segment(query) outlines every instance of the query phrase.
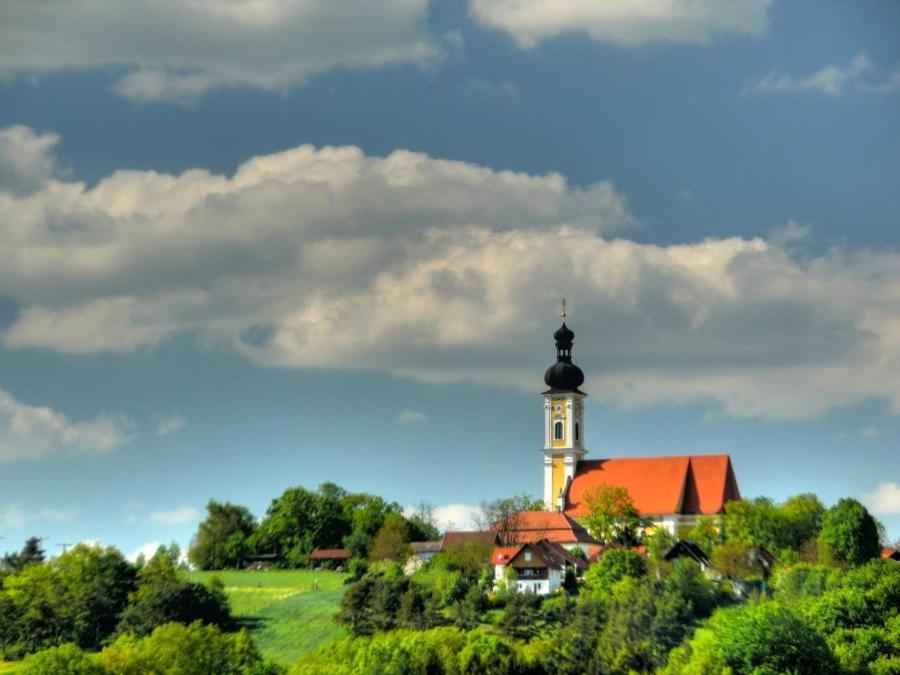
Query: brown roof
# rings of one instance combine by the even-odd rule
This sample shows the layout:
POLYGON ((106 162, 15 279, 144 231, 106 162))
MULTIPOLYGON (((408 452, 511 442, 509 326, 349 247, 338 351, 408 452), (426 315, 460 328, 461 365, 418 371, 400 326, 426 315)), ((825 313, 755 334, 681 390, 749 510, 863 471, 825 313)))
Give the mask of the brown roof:
POLYGON ((496 543, 496 534, 491 531, 457 531, 457 532, 445 532, 441 542, 440 551, 444 551, 458 548, 466 544, 471 543, 482 546, 491 547, 496 543))
POLYGON ((317 560, 335 560, 348 559, 353 555, 349 549, 315 549, 310 555, 310 559, 317 560))
POLYGON ((602 484, 625 487, 641 515, 704 514, 715 514, 723 512, 726 501, 741 499, 729 455, 692 455, 681 456, 606 459, 579 462, 576 472, 567 492, 565 514, 574 518, 588 514, 584 496, 602 484))
POLYGON ((441 541, 427 541, 425 542, 411 542, 410 546, 414 553, 426 553, 430 552, 437 553, 441 548, 441 541))
POLYGON ((568 516, 562 513, 545 511, 522 511, 516 513, 510 520, 510 539, 517 543, 535 542, 541 540, 559 543, 596 543, 584 527, 568 516))
POLYGON ((529 542, 513 547, 498 547, 494 549, 491 558, 492 564, 513 564, 516 558, 526 549, 530 549, 549 566, 559 569, 571 566, 583 571, 588 566, 586 561, 576 557, 559 544, 545 540, 541 540, 534 542, 529 542))

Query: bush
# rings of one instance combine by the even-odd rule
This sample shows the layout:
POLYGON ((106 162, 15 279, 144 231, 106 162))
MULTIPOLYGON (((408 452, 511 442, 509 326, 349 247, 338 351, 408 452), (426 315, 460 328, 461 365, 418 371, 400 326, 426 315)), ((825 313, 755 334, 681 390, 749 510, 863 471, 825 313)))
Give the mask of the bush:
POLYGON ((209 587, 183 580, 178 575, 173 562, 168 556, 156 554, 138 574, 138 588, 129 597, 129 604, 123 612, 118 627, 118 633, 133 633, 139 636, 147 635, 157 627, 170 622, 190 623, 196 621, 227 628, 232 624, 228 602, 220 583, 209 587))
POLYGON ((838 666, 824 639, 795 613, 778 602, 772 601, 758 604, 717 610, 704 628, 698 629, 688 645, 672 652, 665 672, 672 674, 693 673, 699 675, 712 675, 724 672, 747 673, 815 673, 825 675, 838 672, 838 666))
POLYGON ((421 632, 393 631, 368 637, 346 638, 332 642, 306 657, 290 671, 291 675, 347 675, 361 673, 389 673, 396 675, 478 674, 507 675, 523 672, 524 657, 516 645, 500 637, 477 630, 466 633, 456 628, 437 628, 421 632))
POLYGON ((24 675, 104 675, 105 671, 100 665, 96 656, 87 653, 73 643, 67 643, 57 647, 53 647, 31 655, 25 659, 22 671, 24 675))
POLYGON ((861 503, 853 499, 846 498, 838 501, 836 505, 827 511, 823 519, 819 540, 838 561, 854 566, 863 564, 869 560, 877 557, 880 552, 878 525, 876 521, 861 503))
POLYGON ((591 593, 597 595, 607 594, 614 583, 626 577, 639 578, 646 575, 646 567, 644 558, 638 553, 629 549, 621 548, 615 548, 605 552, 596 563, 589 568, 584 576, 584 586, 591 593))

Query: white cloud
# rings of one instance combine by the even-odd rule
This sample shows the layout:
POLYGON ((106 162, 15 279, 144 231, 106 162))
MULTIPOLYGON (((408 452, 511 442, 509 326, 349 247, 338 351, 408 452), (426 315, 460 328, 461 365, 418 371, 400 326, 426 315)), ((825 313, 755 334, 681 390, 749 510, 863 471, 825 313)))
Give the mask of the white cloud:
POLYGON ((900 253, 834 248, 819 256, 794 256, 791 243, 811 234, 809 226, 789 223, 765 239, 730 238, 661 246, 608 237, 633 225, 623 197, 607 182, 576 189, 558 175, 537 176, 500 171, 399 150, 384 158, 365 156, 358 148, 299 148, 249 159, 230 177, 195 169, 178 175, 119 170, 88 190, 84 184, 51 179, 31 195, 0 194, 0 285, 24 307, 17 320, 0 338, 10 348, 44 348, 73 354, 148 349, 177 334, 193 335, 201 346, 232 350, 264 366, 369 369, 435 382, 462 381, 540 390, 542 371, 554 357, 551 335, 560 296, 571 298, 570 325, 576 330, 575 359, 585 370, 592 399, 621 406, 716 404, 726 415, 772 419, 806 418, 874 397, 885 399, 900 413, 900 253))
POLYGON ((531 48, 543 40, 568 32, 584 33, 593 40, 632 47, 655 43, 705 44, 720 36, 737 35, 762 36, 766 31, 768 9, 773 0, 605 0, 601 2, 591 0, 470 0, 470 13, 478 23, 507 32, 521 48, 531 48))
POLYGON ((178 431, 186 426, 188 421, 185 417, 178 415, 162 415, 158 414, 153 416, 152 420, 155 426, 155 432, 158 437, 169 435, 178 431))
POLYGON ((790 93, 815 91, 835 97, 842 95, 850 84, 858 82, 863 75, 872 69, 872 65, 867 56, 864 52, 860 52, 844 66, 832 64, 824 67, 812 74, 804 77, 796 77, 777 69, 750 83, 745 88, 745 93, 790 93))
POLYGON ((51 178, 56 170, 56 162, 52 153, 59 140, 59 135, 52 133, 39 135, 29 127, 15 125, 0 129, 0 191, 6 190, 21 193, 27 193, 39 188, 51 178))
POLYGON ((397 422, 404 425, 410 425, 424 423, 428 419, 426 414, 418 411, 406 409, 400 412, 397 417, 397 422))
POLYGON ((137 0, 127 3, 110 0, 5 0, 0 28, 0 71, 34 73, 71 68, 116 66, 128 69, 115 88, 120 94, 139 101, 158 100, 184 103, 215 87, 243 85, 278 91, 304 82, 310 75, 339 67, 369 67, 401 63, 428 65, 439 56, 440 48, 425 28, 428 0, 367 0, 359 2, 334 2, 330 0, 205 0, 201 3, 170 0, 137 0))
POLYGON ((878 515, 893 515, 900 514, 900 485, 896 482, 891 481, 879 483, 873 491, 863 496, 863 501, 869 510, 878 515))
POLYGON ((78 509, 64 508, 47 508, 35 510, 28 510, 20 503, 15 503, 5 506, 0 512, 0 524, 13 528, 21 528, 33 522, 54 523, 61 523, 73 521, 79 514, 78 509))
POLYGON ((54 455, 63 456, 106 454, 113 452, 131 440, 132 421, 119 416, 101 415, 91 420, 75 422, 71 421, 63 414, 45 406, 35 406, 20 402, 7 392, 0 388, 0 461, 18 459, 39 459, 54 455))
POLYGON ((168 510, 158 510, 149 513, 146 519, 148 523, 155 524, 159 524, 172 525, 189 523, 195 520, 199 517, 199 510, 191 506, 182 506, 168 510))
POLYGON ((141 557, 147 560, 153 557, 162 544, 162 542, 152 541, 144 544, 130 552, 125 556, 127 560, 134 563, 141 557))
POLYGON ((444 531, 450 530, 461 531, 468 531, 478 529, 478 520, 481 515, 481 510, 478 506, 461 503, 455 503, 435 507, 433 513, 435 521, 439 530, 444 531))

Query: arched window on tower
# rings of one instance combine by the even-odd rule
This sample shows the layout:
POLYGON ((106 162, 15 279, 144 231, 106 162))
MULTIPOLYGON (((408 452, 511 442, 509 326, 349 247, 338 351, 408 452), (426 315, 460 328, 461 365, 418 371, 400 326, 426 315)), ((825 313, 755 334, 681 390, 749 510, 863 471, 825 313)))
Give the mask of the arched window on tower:
POLYGON ((564 436, 563 435, 563 421, 556 421, 554 425, 554 440, 562 440, 564 436))
POLYGON ((575 422, 574 429, 574 437, 577 442, 580 438, 580 427, 578 422, 575 422))

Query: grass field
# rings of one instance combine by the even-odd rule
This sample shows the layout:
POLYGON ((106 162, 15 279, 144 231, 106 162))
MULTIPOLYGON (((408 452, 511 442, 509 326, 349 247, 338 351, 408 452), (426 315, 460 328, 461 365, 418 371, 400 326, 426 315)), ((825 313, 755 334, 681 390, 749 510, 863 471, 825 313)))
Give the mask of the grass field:
POLYGON ((212 576, 217 576, 225 586, 234 616, 251 631, 255 643, 265 657, 283 665, 293 665, 306 653, 338 636, 345 634, 345 630, 333 620, 346 587, 344 583, 347 574, 327 571, 298 570, 190 572, 190 580, 206 583, 212 576), (313 589, 317 581, 318 589, 313 589))
POLYGON ((0 661, 0 674, 6 675, 19 672, 21 668, 21 662, 4 662, 0 661))

